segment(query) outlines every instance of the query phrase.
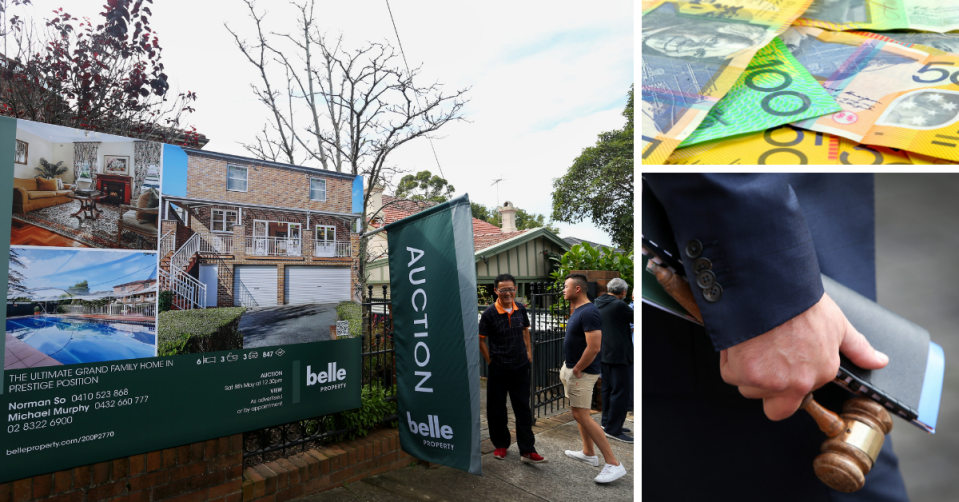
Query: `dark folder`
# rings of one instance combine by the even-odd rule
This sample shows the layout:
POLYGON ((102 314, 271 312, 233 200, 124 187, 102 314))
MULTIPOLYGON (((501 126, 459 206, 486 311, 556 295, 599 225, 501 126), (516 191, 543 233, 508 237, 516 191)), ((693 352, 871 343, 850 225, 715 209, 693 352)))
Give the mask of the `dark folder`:
MULTIPOLYGON (((870 398, 883 405, 893 414, 898 415, 930 433, 935 432, 944 376, 944 353, 940 346, 931 341, 927 330, 901 317, 826 276, 822 276, 824 290, 838 305, 854 327, 865 336, 872 346, 890 356, 890 363, 882 370, 863 370, 842 356, 838 375, 833 382, 855 393, 870 398)), ((645 259, 654 259, 685 277, 681 259, 664 211, 644 182, 642 197, 642 245, 650 252, 645 259)), ((695 322, 679 305, 668 296, 653 276, 644 267, 642 285, 643 302, 695 322)))

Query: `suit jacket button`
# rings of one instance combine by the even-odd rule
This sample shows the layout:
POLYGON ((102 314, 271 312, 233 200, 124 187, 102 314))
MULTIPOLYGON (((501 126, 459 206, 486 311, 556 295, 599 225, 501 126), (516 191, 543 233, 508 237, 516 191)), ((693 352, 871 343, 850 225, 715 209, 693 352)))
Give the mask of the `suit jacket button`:
POLYGON ((700 258, 703 248, 701 243, 699 240, 693 239, 688 242, 685 248, 685 252, 688 257, 692 259, 700 258))
POLYGON ((696 278, 696 282, 699 287, 705 289, 709 289, 715 284, 716 278, 715 274, 710 270, 704 270, 698 274, 696 278))
POLYGON ((712 266, 711 261, 707 258, 702 257, 694 261, 693 267, 694 273, 698 274, 705 270, 710 270, 712 266))
POLYGON ((723 293, 722 286, 718 284, 714 284, 709 288, 703 290, 703 294, 705 299, 709 302, 713 303, 719 301, 723 293))

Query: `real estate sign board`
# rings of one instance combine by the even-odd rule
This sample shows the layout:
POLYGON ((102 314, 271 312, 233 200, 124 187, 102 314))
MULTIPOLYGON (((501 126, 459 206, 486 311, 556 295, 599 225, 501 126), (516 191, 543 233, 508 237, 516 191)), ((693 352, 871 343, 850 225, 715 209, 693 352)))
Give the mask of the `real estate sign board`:
POLYGON ((479 407, 479 343, 476 316, 477 294, 471 212, 468 196, 464 195, 386 226, 388 233, 390 281, 396 357, 400 423, 399 430, 402 449, 415 457, 481 475, 479 407))
POLYGON ((4 417, 0 434, 0 483, 7 481, 358 408, 361 403, 361 340, 337 333, 336 302, 354 300, 357 252, 352 201, 355 178, 345 175, 20 120, 0 116, 0 275, 6 308, 0 314, 4 328, 0 402, 4 417), (269 187, 282 187, 282 194, 272 194, 269 187))

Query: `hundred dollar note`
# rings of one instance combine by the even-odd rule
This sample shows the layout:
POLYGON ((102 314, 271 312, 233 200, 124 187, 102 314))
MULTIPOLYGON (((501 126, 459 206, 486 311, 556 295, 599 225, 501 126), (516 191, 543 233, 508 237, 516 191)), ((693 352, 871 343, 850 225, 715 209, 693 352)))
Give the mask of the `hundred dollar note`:
POLYGON ((811 6, 795 24, 802 26, 811 26, 823 28, 833 31, 860 30, 880 31, 884 30, 903 29, 938 32, 940 33, 959 29, 959 3, 947 0, 814 0, 811 6))
POLYGON ((793 125, 816 131, 841 136, 859 143, 895 148, 955 161, 959 158, 959 56, 918 44, 907 47, 881 38, 869 38, 850 33, 835 33, 808 27, 792 27, 783 34, 783 39, 801 64, 817 78, 843 109, 835 114, 797 122, 793 125))
POLYGON ((789 26, 808 7, 812 0, 654 0, 642 2, 642 158, 644 163, 661 164, 678 145, 696 130, 711 109, 730 89, 756 52, 789 26))
POLYGON ((675 150, 666 163, 673 165, 873 165, 912 164, 907 153, 886 148, 861 145, 841 137, 809 131, 789 126, 784 126, 760 132, 717 140, 675 150))
POLYGON ((797 62, 780 38, 776 37, 765 47, 760 49, 726 96, 715 105, 694 133, 681 143, 680 148, 716 139, 763 130, 799 120, 817 117, 842 110, 835 101, 805 68, 797 62))

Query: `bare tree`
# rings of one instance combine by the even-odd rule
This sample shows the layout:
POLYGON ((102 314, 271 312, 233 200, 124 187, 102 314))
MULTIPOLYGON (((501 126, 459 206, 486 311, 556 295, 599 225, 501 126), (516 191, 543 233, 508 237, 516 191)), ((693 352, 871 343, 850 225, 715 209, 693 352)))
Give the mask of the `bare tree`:
MULTIPOLYGON (((366 208, 374 186, 388 186, 393 176, 402 170, 387 162, 391 154, 410 141, 430 135, 448 123, 463 120, 462 109, 466 102, 466 88, 445 94, 439 82, 422 87, 413 83, 421 69, 407 70, 400 66, 399 56, 389 43, 368 42, 358 50, 344 49, 342 36, 332 39, 321 32, 314 15, 314 0, 298 4, 297 30, 291 33, 267 32, 264 26, 265 13, 258 14, 254 0, 244 0, 256 29, 256 41, 248 42, 228 26, 238 48, 258 71, 261 83, 251 85, 253 92, 270 113, 270 118, 253 143, 242 144, 256 158, 293 164, 317 163, 323 168, 360 175, 365 178, 362 227, 365 232, 369 219, 378 215, 368 215, 366 208)), ((361 256, 366 256, 366 238, 361 243, 361 256)), ((361 277, 365 277, 365 263, 361 263, 361 277)))
POLYGON ((1 32, 4 56, 0 60, 0 114, 19 118, 137 138, 196 145, 200 137, 191 127, 189 132, 181 130, 181 119, 193 110, 191 105, 197 96, 191 92, 173 95, 160 56, 162 50, 157 37, 149 25, 151 0, 114 0, 105 5, 98 26, 89 20, 81 20, 60 9, 54 11, 54 16, 38 24, 15 14, 11 8, 26 4, 30 0, 8 0, 0 0, 1 32))

